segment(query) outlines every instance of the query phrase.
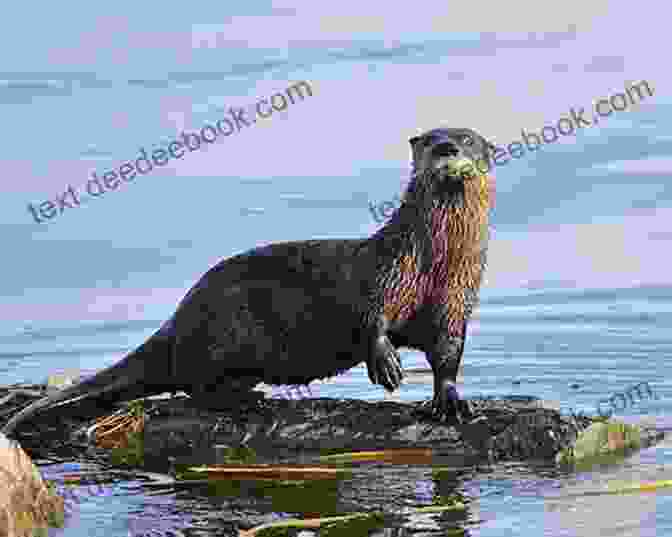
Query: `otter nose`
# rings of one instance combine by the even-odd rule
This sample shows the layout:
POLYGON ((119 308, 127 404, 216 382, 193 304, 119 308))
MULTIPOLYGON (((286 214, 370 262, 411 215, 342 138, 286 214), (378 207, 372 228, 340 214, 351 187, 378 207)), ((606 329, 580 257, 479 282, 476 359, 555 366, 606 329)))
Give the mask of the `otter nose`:
POLYGON ((457 145, 453 142, 447 141, 438 144, 432 148, 432 157, 455 157, 459 155, 459 149, 457 145))

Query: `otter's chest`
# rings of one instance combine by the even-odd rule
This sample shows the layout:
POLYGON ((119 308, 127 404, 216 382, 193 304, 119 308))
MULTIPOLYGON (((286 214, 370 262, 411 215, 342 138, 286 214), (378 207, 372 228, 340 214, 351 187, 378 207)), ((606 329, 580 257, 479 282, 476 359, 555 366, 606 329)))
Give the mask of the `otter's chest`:
POLYGON ((434 223, 436 228, 432 241, 432 261, 430 271, 420 272, 416 254, 412 251, 397 258, 391 271, 392 275, 385 290, 383 312, 391 322, 403 322, 409 319, 424 305, 435 305, 452 317, 462 319, 469 315, 475 295, 479 289, 485 267, 488 235, 487 219, 478 218, 471 221, 471 225, 461 222, 461 226, 451 228, 450 222, 440 221, 434 223))

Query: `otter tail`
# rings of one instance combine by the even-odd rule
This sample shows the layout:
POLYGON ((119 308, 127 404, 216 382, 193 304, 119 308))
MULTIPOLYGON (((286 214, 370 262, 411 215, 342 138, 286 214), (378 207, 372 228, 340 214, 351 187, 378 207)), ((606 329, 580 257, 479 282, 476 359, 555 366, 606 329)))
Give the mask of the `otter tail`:
POLYGON ((178 389, 171 377, 172 344, 174 339, 169 328, 171 324, 167 323, 139 347, 119 362, 86 379, 80 383, 32 403, 15 415, 11 419, 0 432, 10 435, 18 425, 49 412, 53 409, 63 407, 66 414, 88 419, 100 416, 113 407, 113 403, 144 397, 178 389))

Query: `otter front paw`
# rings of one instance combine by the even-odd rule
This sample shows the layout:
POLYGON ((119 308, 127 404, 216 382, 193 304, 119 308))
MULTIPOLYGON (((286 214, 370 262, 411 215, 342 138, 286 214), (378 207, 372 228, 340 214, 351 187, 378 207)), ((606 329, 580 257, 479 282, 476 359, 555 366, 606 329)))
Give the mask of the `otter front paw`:
POLYGON ((459 424, 469 423, 477 417, 468 401, 460 398, 458 392, 454 383, 446 381, 436 386, 432 406, 432 416, 440 420, 445 419, 454 420, 459 424))
POLYGON ((367 370, 370 381, 374 384, 380 384, 389 392, 395 391, 400 385, 403 378, 403 371, 399 354, 386 336, 382 336, 377 339, 371 358, 367 361, 367 370))

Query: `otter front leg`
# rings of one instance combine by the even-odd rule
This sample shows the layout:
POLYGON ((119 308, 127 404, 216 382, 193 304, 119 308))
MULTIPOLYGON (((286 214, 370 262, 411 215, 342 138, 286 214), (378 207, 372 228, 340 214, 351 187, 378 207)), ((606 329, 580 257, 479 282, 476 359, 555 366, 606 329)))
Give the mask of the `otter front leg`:
POLYGON ((434 375, 434 396, 432 404, 432 413, 437 417, 454 417, 460 424, 472 420, 474 415, 468 401, 460 399, 456 386, 459 366, 463 355, 466 332, 466 321, 462 321, 462 326, 457 334, 452 330, 442 330, 440 334, 436 339, 432 347, 426 354, 434 375))
POLYGON ((386 334, 387 326, 387 321, 383 318, 378 323, 377 327, 372 333, 371 349, 368 357, 366 361, 368 374, 370 381, 374 384, 381 384, 387 391, 392 392, 399 388, 403 375, 400 357, 395 348, 386 334))

